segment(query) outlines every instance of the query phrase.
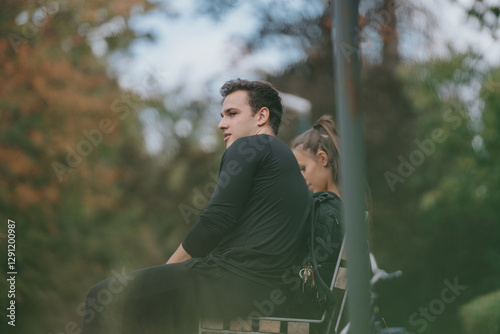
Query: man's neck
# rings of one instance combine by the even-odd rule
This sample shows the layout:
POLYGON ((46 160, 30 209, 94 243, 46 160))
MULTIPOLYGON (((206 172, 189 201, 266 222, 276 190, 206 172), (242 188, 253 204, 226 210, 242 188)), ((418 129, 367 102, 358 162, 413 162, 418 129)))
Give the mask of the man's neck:
POLYGON ((266 126, 264 127, 259 128, 256 134, 256 135, 261 134, 265 134, 276 137, 276 134, 274 132, 271 127, 266 126))

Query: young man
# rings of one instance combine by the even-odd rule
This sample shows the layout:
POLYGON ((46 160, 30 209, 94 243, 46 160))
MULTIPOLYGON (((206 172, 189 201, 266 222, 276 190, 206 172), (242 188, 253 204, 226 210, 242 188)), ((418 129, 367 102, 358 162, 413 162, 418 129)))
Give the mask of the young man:
POLYGON ((267 316, 285 314, 289 289, 282 278, 300 259, 304 234, 311 201, 311 197, 294 156, 286 144, 276 138, 282 116, 282 104, 278 93, 268 82, 239 80, 227 81, 221 89, 223 101, 219 128, 223 133, 227 149, 222 158, 217 185, 209 203, 197 222, 165 265, 143 269, 129 274, 130 282, 108 305, 100 307, 97 313, 96 301, 104 289, 111 285, 111 278, 100 283, 91 289, 88 294, 83 333, 146 333, 189 334, 195 332, 199 317, 217 317, 222 318, 267 316))

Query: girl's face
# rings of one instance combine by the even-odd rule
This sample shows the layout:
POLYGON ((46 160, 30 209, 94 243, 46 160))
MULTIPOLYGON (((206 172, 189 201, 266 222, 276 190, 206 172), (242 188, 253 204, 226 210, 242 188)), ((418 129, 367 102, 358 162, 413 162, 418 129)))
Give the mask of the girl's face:
POLYGON ((333 182, 331 169, 328 164, 328 158, 325 152, 320 150, 316 155, 313 155, 300 149, 294 149, 293 152, 297 160, 303 176, 309 188, 312 192, 331 190, 334 183, 333 182))

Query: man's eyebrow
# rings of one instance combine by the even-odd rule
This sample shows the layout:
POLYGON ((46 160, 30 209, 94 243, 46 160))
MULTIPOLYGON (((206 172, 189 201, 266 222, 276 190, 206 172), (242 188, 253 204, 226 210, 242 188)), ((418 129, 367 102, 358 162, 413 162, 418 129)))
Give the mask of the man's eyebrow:
POLYGON ((230 107, 224 110, 220 113, 221 117, 223 117, 223 114, 226 114, 232 111, 233 110, 237 110, 233 107, 230 107))

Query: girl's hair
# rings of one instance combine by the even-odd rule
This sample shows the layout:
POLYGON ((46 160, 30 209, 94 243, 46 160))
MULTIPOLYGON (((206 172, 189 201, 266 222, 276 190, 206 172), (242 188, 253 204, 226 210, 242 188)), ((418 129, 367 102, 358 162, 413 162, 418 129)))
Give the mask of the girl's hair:
POLYGON ((338 134, 336 126, 331 116, 329 115, 324 115, 318 119, 318 120, 313 127, 297 137, 292 144, 292 149, 299 149, 308 152, 314 156, 320 150, 324 151, 328 157, 328 163, 331 168, 333 181, 340 188, 340 152, 338 142, 338 134))

